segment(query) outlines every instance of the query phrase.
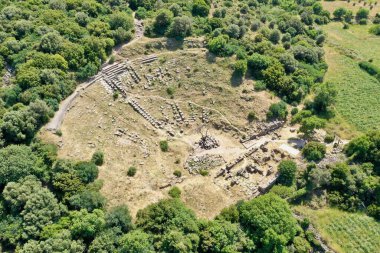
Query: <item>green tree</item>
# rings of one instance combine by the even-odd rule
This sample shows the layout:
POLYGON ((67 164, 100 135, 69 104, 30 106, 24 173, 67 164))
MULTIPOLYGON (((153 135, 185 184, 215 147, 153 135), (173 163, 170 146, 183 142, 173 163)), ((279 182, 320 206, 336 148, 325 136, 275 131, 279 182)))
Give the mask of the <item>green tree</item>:
POLYGON ((210 221, 204 224, 201 229, 200 236, 200 252, 213 252, 217 253, 230 252, 253 252, 255 246, 252 240, 249 239, 247 235, 243 232, 238 224, 233 224, 227 221, 222 221, 210 221))
POLYGON ((235 74, 241 77, 244 77, 247 71, 247 61, 245 60, 239 60, 237 61, 236 61, 233 67, 234 69, 234 74, 235 74))
POLYGON ((189 209, 178 199, 174 198, 174 199, 163 200, 156 203, 152 204, 147 207, 143 209, 138 211, 136 223, 137 227, 143 229, 144 231, 159 235, 165 234, 167 231, 174 230, 183 231, 187 233, 198 233, 198 227, 195 216, 194 212, 189 209))
POLYGON ((173 13, 170 11, 166 9, 161 9, 163 10, 160 10, 155 18, 154 24, 154 31, 155 29, 156 33, 161 34, 161 35, 165 33, 172 22, 173 18, 173 13))
POLYGON ((126 234, 121 238, 120 243, 120 247, 119 252, 124 253, 155 253, 152 242, 152 237, 140 230, 135 230, 131 232, 126 234))
POLYGON ((126 205, 120 205, 122 206, 117 206, 110 209, 106 214, 105 221, 106 219, 106 225, 109 227, 115 227, 119 228, 122 232, 126 233, 132 230, 133 229, 132 218, 130 214, 129 209, 126 205))
POLYGON ((81 238, 86 240, 90 240, 94 239, 97 234, 104 228, 105 223, 104 214, 102 210, 96 209, 90 213, 86 210, 82 209, 83 210, 70 212, 69 216, 70 222, 69 228, 74 238, 81 238))
POLYGON ((104 161, 104 153, 102 151, 98 150, 97 151, 96 150, 92 156, 91 161, 98 166, 99 166, 103 165, 104 161))
POLYGON ((296 178, 297 166, 295 162, 291 160, 282 160, 279 165, 279 170, 278 168, 279 174, 279 176, 277 180, 278 183, 283 185, 290 186, 294 184, 296 178))
POLYGON ((183 38, 191 35, 192 31, 192 19, 186 16, 182 16, 184 17, 175 17, 169 28, 168 34, 169 36, 183 38))
POLYGON ((99 173, 98 167, 92 162, 88 162, 82 161, 75 164, 74 169, 75 171, 76 169, 77 174, 83 183, 87 184, 93 182, 98 176, 98 171, 99 173))
POLYGON ((224 50, 228 42, 228 36, 218 35, 220 36, 215 37, 208 41, 208 47, 210 51, 211 52, 217 55, 221 55, 225 54, 225 50, 224 50))
POLYGON ((281 120, 286 120, 286 118, 288 114, 286 103, 285 103, 282 101, 278 103, 271 104, 267 113, 267 118, 270 120, 278 119, 281 120))
POLYGON ((248 231, 250 236, 260 248, 263 248, 264 252, 282 252, 285 248, 288 242, 292 241, 296 234, 297 230, 297 223, 293 215, 287 202, 274 194, 269 193, 258 197, 244 203, 239 207, 240 215, 240 224, 248 231))
POLYGON ((115 30, 118 28, 122 28, 126 30, 127 31, 132 29, 134 25, 133 17, 125 12, 114 12, 114 13, 110 15, 109 20, 110 29, 115 30))
POLYGON ((30 175, 34 175, 43 177, 45 171, 45 167, 42 162, 32 151, 30 147, 23 145, 11 145, 4 148, 0 149, 0 185, 4 186, 5 185, 10 182, 15 182, 24 177, 30 175))
POLYGON ((70 231, 64 230, 58 234, 53 237, 43 241, 30 240, 25 244, 21 248, 19 252, 22 253, 45 253, 50 252, 48 253, 55 252, 73 252, 78 253, 85 252, 85 246, 82 241, 76 240, 71 239, 70 231))
POLYGON ((102 209, 105 207, 106 203, 106 199, 102 194, 97 191, 89 189, 86 189, 72 196, 68 199, 69 204, 72 208, 77 210, 84 209, 85 209, 91 212, 92 211, 96 209, 102 209))
POLYGON ((369 14, 369 10, 364 8, 360 8, 357 12, 356 15, 356 19, 359 20, 364 19, 368 19, 369 14))
POLYGON ((204 1, 206 0, 193 0, 192 14, 195 16, 207 17, 209 13, 210 8, 208 4, 204 1))
POLYGON ((42 52, 54 54, 59 52, 62 49, 64 40, 58 33, 54 32, 49 32, 51 33, 48 33, 41 38, 40 47, 40 49, 42 52))
POLYGON ((309 138, 314 134, 314 130, 323 128, 326 124, 326 120, 320 118, 314 115, 313 116, 301 119, 301 126, 299 130, 301 132, 305 135, 305 137, 309 138))
POLYGON ((317 142, 308 142, 304 147, 302 151, 303 156, 309 161, 318 161, 324 158, 326 151, 326 147, 324 144, 317 142))
POLYGON ((337 94, 337 91, 334 85, 330 83, 325 83, 319 86, 318 86, 316 90, 316 94, 313 102, 313 106, 314 110, 318 113, 325 113, 329 111, 329 109, 335 102, 337 94))

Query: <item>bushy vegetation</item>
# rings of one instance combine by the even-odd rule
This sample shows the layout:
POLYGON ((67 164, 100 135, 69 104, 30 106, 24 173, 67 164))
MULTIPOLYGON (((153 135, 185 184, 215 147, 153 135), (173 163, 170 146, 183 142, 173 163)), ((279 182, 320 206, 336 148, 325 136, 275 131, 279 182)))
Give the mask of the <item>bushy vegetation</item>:
POLYGON ((2 134, 2 140, 6 143, 29 143, 40 126, 45 123, 51 115, 51 111, 57 109, 59 102, 74 91, 76 80, 82 80, 97 73, 101 64, 105 62, 114 45, 130 40, 132 36, 133 18, 127 4, 120 2, 107 2, 101 3, 91 0, 84 1, 3 1, 0 5, 0 23, 3 28, 0 46, 1 69, 8 66, 15 75, 13 85, 1 88, 0 97, 0 126, 2 134))
POLYGON ((311 141, 313 142, 308 142, 302 150, 302 153, 306 160, 307 159, 309 161, 319 161, 324 158, 326 151, 326 147, 323 143, 315 142, 311 141))

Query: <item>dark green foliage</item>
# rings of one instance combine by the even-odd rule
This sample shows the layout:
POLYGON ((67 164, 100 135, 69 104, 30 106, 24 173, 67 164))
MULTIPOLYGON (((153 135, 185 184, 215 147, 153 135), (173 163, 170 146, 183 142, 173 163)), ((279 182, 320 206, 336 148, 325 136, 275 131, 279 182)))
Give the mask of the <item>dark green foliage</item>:
POLYGON ((326 124, 326 120, 313 115, 314 116, 303 118, 301 121, 301 126, 299 130, 301 132, 305 135, 306 138, 310 138, 314 133, 314 130, 323 128, 326 124))
POLYGON ((122 253, 152 253, 156 252, 154 250, 152 241, 153 241, 151 236, 144 232, 140 230, 135 230, 125 235, 121 238, 120 242, 120 246, 121 244, 119 251, 122 253))
POLYGON ((223 220, 228 221, 232 223, 238 223, 239 221, 239 211, 237 207, 237 205, 233 205, 222 209, 220 213, 215 219, 218 220, 223 220))
POLYGON ((91 243, 88 250, 89 253, 108 252, 116 252, 116 250, 119 246, 120 236, 121 238, 122 233, 119 228, 114 228, 112 229, 107 229, 103 231, 100 232, 91 243))
POLYGON ((376 77, 379 81, 380 79, 380 68, 371 63, 371 62, 362 61, 360 62, 359 63, 359 67, 364 70, 369 74, 376 77))
POLYGON ((272 104, 269 108, 269 110, 267 113, 267 118, 270 120, 276 120, 274 119, 282 120, 286 120, 286 118, 288 114, 287 107, 285 103, 281 101, 282 102, 272 104))
POLYGON ((325 139, 324 137, 324 142, 327 143, 332 143, 334 141, 335 137, 335 135, 331 134, 326 134, 325 139))
POLYGON ((77 163, 74 168, 76 171, 79 177, 83 183, 87 184, 92 182, 97 178, 98 174, 98 169, 96 165, 92 162, 83 162, 83 161, 77 163))
POLYGON ((52 237, 45 240, 38 241, 34 240, 30 240, 21 248, 20 252, 25 253, 29 253, 58 252, 84 252, 85 246, 82 241, 78 240, 72 240, 69 230, 64 230, 60 233, 56 234, 52 237))
POLYGON ((369 10, 364 8, 360 8, 356 14, 355 18, 358 20, 367 19, 368 19, 369 11, 369 10))
POLYGON ((282 160, 279 165, 278 172, 279 170, 279 176, 277 180, 278 183, 286 186, 290 186, 294 184, 296 176, 297 168, 297 167, 296 163, 290 160, 282 160))
POLYGON ((135 176, 135 175, 137 171, 136 167, 135 167, 131 166, 133 167, 129 167, 127 173, 128 176, 131 177, 135 176))
POLYGON ((182 172, 179 170, 175 170, 173 173, 173 175, 177 177, 181 177, 182 176, 182 172))
POLYGON ((132 218, 129 211, 128 207, 125 205, 120 205, 122 206, 117 206, 110 209, 105 216, 106 224, 109 227, 115 227, 126 233, 133 229, 132 218))
POLYGON ((317 142, 315 142, 311 141, 313 142, 308 142, 305 146, 302 151, 303 156, 309 161, 319 161, 324 158, 326 151, 326 147, 324 144, 317 142))
POLYGON ((370 162, 374 164, 376 168, 377 173, 380 174, 380 159, 379 155, 380 145, 380 131, 372 131, 366 134, 355 138, 348 143, 345 148, 345 152, 347 156, 356 161, 363 162, 370 162))
POLYGON ((313 102, 313 106, 314 110, 318 113, 327 113, 330 109, 330 108, 335 102, 337 94, 337 91, 334 85, 330 83, 323 83, 322 85, 318 86, 315 92, 315 97, 313 102))
POLYGON ((22 145, 19 146, 15 145, 11 145, 5 148, 0 149, 0 186, 4 186, 8 183, 17 181, 22 178, 29 175, 35 175, 43 178, 45 171, 45 167, 40 158, 37 157, 32 151, 30 147, 22 145))
POLYGON ((205 223, 201 229, 200 236, 200 252, 213 252, 217 253, 228 252, 253 252, 254 248, 255 248, 254 244, 241 229, 238 224, 233 224, 227 221, 221 220, 212 221, 205 223))
MULTIPOLYGON (((372 26, 369 30, 370 32, 376 35, 380 36, 380 25, 376 25, 372 26)), ((379 21, 380 23, 380 18, 379 21)))
POLYGON ((97 151, 96 150, 92 156, 91 160, 95 165, 99 166, 103 165, 104 161, 104 153, 102 151, 98 150, 97 151))
POLYGON ((173 13, 170 11, 166 9, 162 9, 157 15, 155 19, 155 21, 153 25, 156 33, 159 34, 164 35, 172 21, 173 17, 173 13))
POLYGON ((190 209, 186 208, 184 204, 178 199, 174 198, 174 199, 163 200, 149 206, 143 209, 138 211, 136 223, 137 227, 142 229, 146 232, 151 233, 158 235, 161 235, 173 230, 183 231, 185 233, 197 233, 199 229, 195 218, 195 214, 190 209))
POLYGON ((207 17, 210 9, 209 5, 204 1, 206 0, 193 0, 192 14, 195 16, 207 17))
POLYGON ((245 60, 239 60, 235 62, 234 67, 234 74, 235 74, 241 77, 244 77, 246 73, 247 69, 247 61, 245 60))
POLYGON ((251 122, 256 119, 257 119, 257 117, 255 113, 256 112, 251 111, 253 112, 249 112, 247 118, 249 122, 251 122))
POLYGON ((274 194, 268 193, 270 194, 263 195, 242 204, 239 209, 240 213, 240 224, 249 232, 250 236, 255 242, 259 248, 263 250, 263 252, 282 252, 288 243, 288 242, 292 241, 296 234, 297 230, 297 223, 291 211, 287 202, 274 194))
POLYGON ((161 141, 160 140, 159 146, 160 144, 160 148, 162 152, 167 152, 169 150, 169 146, 167 141, 165 140, 161 141))
POLYGON ((87 190, 87 189, 83 191, 70 197, 68 201, 70 206, 74 209, 78 210, 83 209, 85 209, 89 211, 92 211, 96 209, 102 209, 104 208, 106 204, 106 200, 104 196, 103 196, 97 191, 91 190, 87 190))
POLYGON ((175 186, 171 188, 168 193, 170 197, 175 198, 180 198, 181 194, 181 190, 177 187, 175 186))
POLYGON ((191 18, 187 17, 188 16, 185 16, 181 17, 175 17, 169 28, 168 35, 172 37, 180 38, 184 38, 191 35, 192 31, 192 26, 193 26, 191 18))

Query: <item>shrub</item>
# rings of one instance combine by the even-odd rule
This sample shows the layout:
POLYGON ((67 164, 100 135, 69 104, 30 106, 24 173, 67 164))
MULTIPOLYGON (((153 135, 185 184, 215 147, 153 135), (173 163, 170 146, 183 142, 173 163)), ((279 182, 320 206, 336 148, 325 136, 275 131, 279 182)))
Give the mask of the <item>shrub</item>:
POLYGON ((169 148, 168 142, 165 140, 159 142, 160 148, 162 152, 167 152, 169 148))
POLYGON ((245 60, 238 60, 234 65, 234 73, 242 77, 246 74, 247 68, 247 61, 245 60))
POLYGON ((292 116, 296 115, 299 111, 300 110, 296 107, 294 107, 293 109, 292 107, 291 114, 292 116))
POLYGON ((249 112, 247 117, 249 122, 251 122, 256 119, 257 119, 256 113, 252 111, 250 112, 249 112))
POLYGON ((97 152, 96 150, 92 156, 91 161, 98 166, 99 166, 103 165, 104 161, 104 154, 103 152, 98 150, 97 152))
POLYGON ((175 186, 171 188, 168 193, 170 197, 175 198, 180 198, 181 194, 181 190, 177 187, 175 186))
POLYGON ((335 137, 333 134, 327 134, 324 139, 324 142, 327 143, 332 143, 334 141, 335 137))
POLYGON ((143 19, 145 19, 147 16, 147 10, 143 7, 139 7, 135 13, 135 17, 140 20, 143 19))
POLYGON ((129 166, 127 173, 128 176, 130 177, 134 177, 137 171, 136 167, 132 167, 134 166, 130 167, 129 166))
POLYGON ((278 183, 287 186, 291 186, 295 182, 295 178, 297 169, 297 166, 295 162, 290 160, 284 160, 280 162, 279 167, 279 176, 277 180, 278 183))
POLYGON ((286 105, 287 104, 282 101, 281 102, 272 104, 271 105, 268 112, 267 113, 267 118, 270 120, 278 119, 281 120, 286 120, 288 113, 286 105))
POLYGON ((254 88, 256 91, 261 91, 266 89, 266 85, 265 82, 259 80, 257 81, 256 82, 254 88))
POLYGON ((166 90, 166 91, 169 96, 173 96, 175 92, 175 88, 173 87, 168 87, 166 90))
POLYGON ((55 132, 56 135, 61 137, 62 135, 62 131, 59 129, 58 128, 55 132))
POLYGON ((204 169, 201 169, 199 172, 200 175, 204 176, 208 176, 209 174, 208 170, 204 169))
POLYGON ((317 142, 310 142, 306 144, 302 151, 302 153, 305 159, 309 161, 319 161, 324 158, 326 151, 326 147, 324 144, 317 142))
POLYGON ((173 175, 177 177, 181 177, 182 176, 182 172, 179 170, 175 170, 173 173, 173 175))
POLYGON ((379 35, 380 37, 380 25, 376 25, 372 26, 369 30, 369 32, 375 34, 375 35, 379 35))
POLYGON ((361 25, 367 25, 368 21, 367 23, 367 19, 363 19, 365 18, 361 19, 360 19, 358 23, 361 25))
POLYGON ((192 14, 195 16, 207 17, 209 12, 210 8, 204 0, 193 0, 193 3, 192 14))
POLYGON ((361 20, 364 19, 364 20, 368 19, 369 12, 370 11, 364 8, 360 8, 356 14, 356 18, 357 20, 361 20))
POLYGON ((168 35, 173 37, 182 38, 191 35, 192 31, 192 19, 186 16, 182 16, 184 17, 175 17, 171 25, 170 24, 168 35))
POLYGON ((373 76, 375 76, 379 74, 380 74, 380 68, 379 68, 373 64, 369 62, 363 61, 361 62, 359 62, 359 67, 364 70, 368 73, 373 76))

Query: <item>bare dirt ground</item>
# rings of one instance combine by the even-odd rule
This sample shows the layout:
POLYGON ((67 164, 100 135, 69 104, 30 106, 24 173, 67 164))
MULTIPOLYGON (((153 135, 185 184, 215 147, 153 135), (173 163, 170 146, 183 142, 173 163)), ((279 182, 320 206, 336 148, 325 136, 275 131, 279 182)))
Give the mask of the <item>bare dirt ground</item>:
MULTIPOLYGON (((276 97, 266 92, 254 92, 252 80, 238 80, 231 78, 232 72, 230 65, 234 59, 219 59, 208 54, 201 46, 202 40, 185 41, 180 43, 161 39, 151 40, 144 38, 120 50, 120 59, 128 55, 128 70, 113 77, 126 92, 127 98, 120 96, 114 101, 111 88, 105 80, 96 82, 80 93, 70 105, 61 126, 62 136, 58 136, 43 128, 40 135, 45 141, 56 143, 59 147, 59 157, 83 160, 89 159, 96 149, 105 152, 105 164, 101 166, 99 178, 105 182, 101 192, 108 198, 109 207, 126 203, 134 216, 138 210, 154 202, 167 197, 170 187, 176 185, 182 190, 182 200, 201 217, 212 218, 223 208, 232 204, 239 200, 255 197, 269 185, 276 177, 277 166, 280 160, 290 156, 299 158, 296 130, 284 125, 249 141, 250 137, 266 129, 265 115, 271 103, 278 101, 276 97), (206 129, 219 145, 209 150, 202 149, 197 143, 206 129), (168 140, 169 152, 161 152, 159 145, 160 140, 168 140), (127 172, 130 166, 137 167, 137 174, 133 177, 128 177, 127 172), (144 113, 134 110, 130 104, 133 99, 143 109, 144 113), (248 112, 254 112, 258 118, 250 123, 247 118, 248 112), (174 170, 181 170, 182 176, 178 178, 173 175, 174 170), (147 119, 153 119, 160 124, 153 126, 147 119), (145 112, 150 115, 142 117, 145 112)), ((115 64, 112 69, 120 65, 115 64)))

